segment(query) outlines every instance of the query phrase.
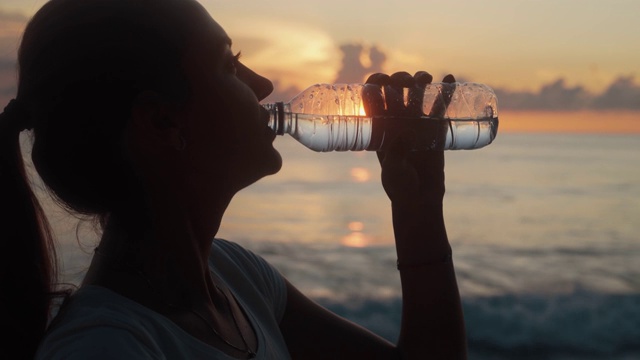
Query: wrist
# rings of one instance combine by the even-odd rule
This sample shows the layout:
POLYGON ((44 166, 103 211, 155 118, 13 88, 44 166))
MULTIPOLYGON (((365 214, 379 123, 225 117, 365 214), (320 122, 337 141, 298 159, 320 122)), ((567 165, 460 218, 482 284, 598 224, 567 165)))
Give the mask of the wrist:
POLYGON ((423 201, 419 199, 415 199, 410 203, 392 203, 392 215, 398 258, 401 263, 409 264, 434 261, 451 255, 451 250, 446 231, 442 203, 441 201, 423 201))
POLYGON ((424 269, 443 265, 447 265, 452 263, 452 255, 451 250, 443 255, 436 257, 430 256, 423 259, 415 260, 413 262, 409 261, 401 261, 400 258, 397 259, 396 266, 399 271, 417 269, 424 269))
POLYGON ((408 220, 411 219, 422 223, 427 219, 435 220, 438 219, 443 219, 443 196, 433 195, 418 195, 409 197, 397 198, 391 200, 391 209, 393 214, 399 218, 408 220))

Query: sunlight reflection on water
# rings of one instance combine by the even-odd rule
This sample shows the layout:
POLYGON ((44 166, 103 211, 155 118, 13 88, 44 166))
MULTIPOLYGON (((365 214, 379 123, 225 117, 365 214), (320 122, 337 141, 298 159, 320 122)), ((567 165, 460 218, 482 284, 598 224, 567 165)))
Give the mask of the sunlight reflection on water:
MULTIPOLYGON (((640 233, 640 169, 636 166, 640 152, 640 137, 635 135, 507 134, 499 135, 495 143, 484 149, 469 151, 448 151, 446 157, 447 194, 445 198, 445 216, 451 241, 455 244, 493 244, 513 246, 542 246, 562 244, 596 244, 604 242, 630 242, 640 233)), ((340 243, 348 223, 361 222, 371 236, 367 245, 392 244, 393 240, 389 202, 378 180, 379 167, 375 153, 316 153, 308 151, 291 139, 281 138, 275 145, 282 152, 285 164, 281 174, 266 179, 241 193, 229 210, 221 232, 230 238, 239 237, 255 240, 340 243), (371 180, 364 182, 353 181, 352 172, 357 168, 371 175, 371 180), (308 170, 309 163, 317 169, 311 177, 308 170)))

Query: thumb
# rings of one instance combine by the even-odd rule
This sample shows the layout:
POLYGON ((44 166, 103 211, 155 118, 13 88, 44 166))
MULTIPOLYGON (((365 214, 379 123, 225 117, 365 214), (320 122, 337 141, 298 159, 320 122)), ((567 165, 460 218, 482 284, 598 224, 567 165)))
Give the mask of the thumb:
POLYGON ((416 135, 411 131, 407 130, 395 137, 387 146, 383 146, 383 150, 376 152, 380 163, 384 165, 385 161, 399 164, 405 161, 411 151, 411 145, 416 135))

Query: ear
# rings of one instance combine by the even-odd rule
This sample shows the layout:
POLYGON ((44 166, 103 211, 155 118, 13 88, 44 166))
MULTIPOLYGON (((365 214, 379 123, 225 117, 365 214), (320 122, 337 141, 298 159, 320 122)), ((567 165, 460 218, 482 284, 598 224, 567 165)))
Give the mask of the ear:
POLYGON ((132 109, 129 131, 130 140, 133 141, 136 147, 142 146, 148 151, 154 152, 178 149, 182 146, 181 141, 181 130, 182 122, 175 109, 172 105, 162 100, 160 96, 156 93, 151 91, 146 91, 138 95, 134 103, 132 109))

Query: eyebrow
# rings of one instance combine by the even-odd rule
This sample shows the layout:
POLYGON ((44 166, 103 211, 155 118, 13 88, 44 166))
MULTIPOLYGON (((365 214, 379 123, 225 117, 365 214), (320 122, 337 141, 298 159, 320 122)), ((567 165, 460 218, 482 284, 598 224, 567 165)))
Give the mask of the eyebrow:
POLYGON ((220 50, 216 50, 221 54, 225 52, 227 52, 226 51, 227 46, 230 50, 232 46, 232 41, 230 37, 226 36, 221 40, 223 41, 219 43, 215 46, 220 50))

